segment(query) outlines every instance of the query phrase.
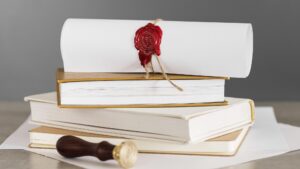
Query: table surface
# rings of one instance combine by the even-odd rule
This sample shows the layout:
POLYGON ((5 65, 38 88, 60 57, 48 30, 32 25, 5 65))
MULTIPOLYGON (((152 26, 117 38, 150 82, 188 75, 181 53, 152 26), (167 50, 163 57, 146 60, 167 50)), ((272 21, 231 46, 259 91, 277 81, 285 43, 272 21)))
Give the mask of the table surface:
MULTIPOLYGON (((22 150, 0 150, 0 164, 1 168, 10 169, 38 169, 42 168, 53 169, 79 169, 79 167, 69 164, 53 159, 33 153, 22 150)), ((25 103, 21 102, 0 102, 0 143, 2 143, 12 132, 16 130, 19 125, 28 117, 29 113, 29 105, 25 103)), ((269 158, 263 159, 241 164, 235 166, 227 167, 227 169, 264 169, 268 168, 277 169, 298 169, 300 165, 300 151, 295 151, 285 154, 269 158)), ((279 122, 287 123, 296 126, 300 126, 300 102, 277 101, 275 102, 256 102, 256 106, 273 106, 275 110, 276 116, 279 122)))

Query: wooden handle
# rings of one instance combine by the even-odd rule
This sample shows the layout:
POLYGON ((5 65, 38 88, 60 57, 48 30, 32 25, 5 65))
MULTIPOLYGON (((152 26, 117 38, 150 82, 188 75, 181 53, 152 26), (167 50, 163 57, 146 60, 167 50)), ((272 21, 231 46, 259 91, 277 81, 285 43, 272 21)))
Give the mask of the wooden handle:
POLYGON ((98 158, 99 160, 104 161, 114 159, 118 162, 121 167, 126 168, 132 168, 137 158, 137 154, 138 152, 137 148, 134 143, 129 141, 127 142, 123 142, 119 145, 116 146, 106 141, 103 141, 99 143, 91 143, 76 137, 72 136, 63 136, 57 141, 56 146, 58 153, 67 158, 70 158, 86 156, 93 156, 98 158))
POLYGON ((58 153, 67 158, 81 157, 84 156, 92 156, 96 157, 102 161, 113 159, 113 155, 112 153, 115 146, 111 144, 106 141, 103 141, 99 143, 91 143, 76 137, 72 136, 62 136, 57 142, 56 146, 58 153))

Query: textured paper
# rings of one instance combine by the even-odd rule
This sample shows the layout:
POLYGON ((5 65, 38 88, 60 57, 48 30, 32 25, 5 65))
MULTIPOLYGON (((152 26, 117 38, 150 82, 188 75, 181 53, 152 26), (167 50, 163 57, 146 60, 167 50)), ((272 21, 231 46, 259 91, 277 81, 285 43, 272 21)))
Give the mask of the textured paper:
MULTIPOLYGON (((262 108, 257 108, 256 122, 248 134, 237 155, 232 157, 221 157, 199 156, 177 155, 162 155, 140 154, 135 168, 147 168, 151 169, 156 168, 171 168, 175 169, 183 168, 187 168, 191 169, 196 168, 215 168, 224 167, 258 159, 265 158, 281 154, 295 150, 300 149, 300 128, 282 124, 277 124, 272 108, 266 107, 262 108)), ((27 131, 31 128, 36 127, 25 122, 24 124, 3 143, 0 149, 24 149, 69 163, 86 168, 94 169, 109 168, 119 168, 115 162, 111 161, 104 163, 99 162, 98 160, 92 157, 88 157, 72 159, 66 159, 57 154, 55 150, 29 149, 27 146, 29 140, 27 131)))
MULTIPOLYGON (((253 42, 253 34, 251 24, 237 23, 194 22, 164 21, 159 21, 158 24, 163 31, 161 47, 161 59, 168 73, 196 75, 211 76, 234 77, 245 77, 249 74, 252 62, 253 42)), ((61 36, 61 51, 64 64, 64 68, 66 72, 144 72, 143 67, 139 64, 138 53, 134 46, 134 38, 136 30, 152 21, 122 20, 79 19, 68 19, 63 26, 61 36)), ((155 59, 153 60, 155 71, 161 71, 155 59)))

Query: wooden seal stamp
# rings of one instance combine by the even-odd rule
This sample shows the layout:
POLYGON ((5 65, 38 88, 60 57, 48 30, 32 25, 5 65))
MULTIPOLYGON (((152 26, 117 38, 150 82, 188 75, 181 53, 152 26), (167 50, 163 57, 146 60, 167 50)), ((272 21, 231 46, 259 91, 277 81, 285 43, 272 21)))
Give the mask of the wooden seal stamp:
POLYGON ((104 161, 114 159, 118 162, 120 166, 127 169, 133 167, 137 159, 137 157, 138 151, 136 146, 133 142, 129 141, 123 142, 121 144, 117 145, 110 144, 109 142, 105 141, 103 141, 99 143, 91 143, 74 136, 63 136, 57 141, 56 148, 58 152, 58 153, 67 158, 71 158, 85 156, 93 156, 98 158, 99 160, 104 161))

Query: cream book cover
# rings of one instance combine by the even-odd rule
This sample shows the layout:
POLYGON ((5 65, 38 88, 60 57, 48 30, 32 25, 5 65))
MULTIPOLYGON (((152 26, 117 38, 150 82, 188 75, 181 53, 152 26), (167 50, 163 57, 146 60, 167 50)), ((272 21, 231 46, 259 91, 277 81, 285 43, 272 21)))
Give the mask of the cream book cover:
MULTIPOLYGON (((140 140, 132 140, 137 146, 140 153, 146 153, 169 154, 176 154, 199 155, 222 155, 226 156, 235 154, 245 137, 250 127, 244 127, 243 129, 230 133, 214 138, 210 139, 206 141, 193 144, 179 144, 167 142, 163 142, 140 140)), ((30 142, 30 148, 45 148, 54 149, 57 141, 59 138, 65 135, 70 135, 75 136, 90 142, 97 143, 103 141, 107 141, 113 144, 119 144, 124 141, 129 140, 125 138, 115 137, 105 135, 88 133, 49 127, 42 126, 29 130, 30 142)))

